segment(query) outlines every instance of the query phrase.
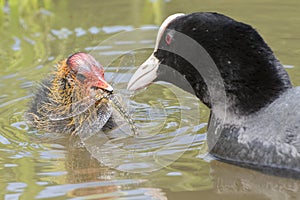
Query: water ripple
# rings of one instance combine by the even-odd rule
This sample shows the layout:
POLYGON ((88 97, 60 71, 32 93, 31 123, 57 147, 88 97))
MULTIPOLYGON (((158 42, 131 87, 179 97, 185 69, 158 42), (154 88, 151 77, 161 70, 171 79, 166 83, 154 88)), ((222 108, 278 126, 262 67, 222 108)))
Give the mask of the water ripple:
POLYGON ((0 103, 0 108, 2 108, 15 103, 21 101, 22 101, 29 98, 33 96, 32 94, 29 95, 13 99, 9 101, 5 102, 1 104, 0 103))
MULTIPOLYGON (((127 180, 117 180, 107 181, 89 182, 73 184, 57 185, 44 187, 46 188, 40 192, 36 197, 37 199, 50 198, 62 196, 66 196, 69 193, 73 191, 74 192, 77 190, 85 190, 91 188, 99 188, 99 191, 103 191, 103 193, 105 193, 105 191, 111 191, 115 193, 109 193, 115 195, 116 193, 115 192, 119 190, 117 186, 126 186, 134 184, 140 184, 146 181, 144 180, 135 180, 129 179, 127 180)), ((123 196, 122 192, 117 195, 118 196, 123 196)), ((103 194, 101 194, 103 198, 103 194)))

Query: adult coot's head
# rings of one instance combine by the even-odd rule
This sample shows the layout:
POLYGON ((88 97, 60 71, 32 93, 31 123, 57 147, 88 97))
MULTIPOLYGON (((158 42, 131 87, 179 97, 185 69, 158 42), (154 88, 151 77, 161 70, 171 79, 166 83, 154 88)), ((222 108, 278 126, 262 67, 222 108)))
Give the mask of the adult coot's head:
POLYGON ((159 30, 154 51, 147 61, 140 66, 129 82, 128 89, 133 90, 145 87, 153 81, 162 80, 167 81, 186 89, 182 85, 180 79, 184 79, 190 84, 193 93, 209 107, 213 108, 215 104, 213 95, 218 94, 219 88, 215 87, 213 83, 214 74, 216 70, 221 78, 226 99, 229 111, 241 115, 247 115, 259 110, 273 101, 288 88, 290 88, 291 84, 288 75, 271 50, 261 37, 251 26, 234 20, 226 16, 215 13, 193 13, 188 15, 180 14, 176 14, 169 17, 165 20, 159 30), (203 62, 203 58, 207 59, 208 57, 212 59, 213 63, 207 62, 203 62))

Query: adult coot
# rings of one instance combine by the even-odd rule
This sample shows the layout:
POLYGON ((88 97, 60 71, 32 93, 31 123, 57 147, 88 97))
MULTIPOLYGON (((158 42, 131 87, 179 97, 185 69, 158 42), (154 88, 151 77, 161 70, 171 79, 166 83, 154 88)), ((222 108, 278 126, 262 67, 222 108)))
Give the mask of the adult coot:
POLYGON ((257 32, 251 26, 217 13, 193 13, 191 14, 176 14, 169 17, 165 20, 159 30, 155 48, 153 53, 137 70, 128 83, 128 89, 135 90, 142 88, 154 81, 159 80, 168 81, 194 94, 205 104, 210 108, 211 112, 207 138, 211 154, 225 161, 259 169, 275 169, 281 172, 292 171, 299 175, 300 169, 300 87, 292 87, 288 74, 274 55, 272 51, 257 32), (189 83, 190 88, 182 84, 182 79, 189 83))

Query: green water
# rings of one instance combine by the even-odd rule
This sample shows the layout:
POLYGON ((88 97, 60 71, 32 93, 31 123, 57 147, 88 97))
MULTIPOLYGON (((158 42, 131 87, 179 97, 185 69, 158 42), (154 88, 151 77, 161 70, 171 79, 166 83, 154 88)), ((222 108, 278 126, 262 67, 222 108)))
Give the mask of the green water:
MULTIPOLYGON (((250 1, 224 0, 215 1, 207 0, 196 1, 174 0, 136 0, 126 1, 122 0, 108 1, 51 0, 46 1, 36 0, 22 0, 8 1, 0 0, 0 111, 0 199, 147 199, 170 199, 174 200, 191 199, 300 199, 300 181, 267 175, 206 158, 202 160, 202 154, 205 149, 203 142, 203 134, 209 111, 201 105, 201 120, 197 125, 204 127, 198 131, 180 136, 181 141, 190 139, 194 142, 187 147, 182 141, 178 148, 183 154, 177 160, 154 171, 148 169, 148 165, 142 166, 142 173, 125 172, 107 166, 99 161, 99 156, 92 150, 79 147, 68 137, 45 139, 35 130, 28 127, 23 117, 32 94, 38 82, 48 76, 57 62, 74 52, 94 50, 97 55, 100 51, 99 62, 106 64, 105 59, 120 50, 121 39, 126 39, 128 46, 138 41, 143 44, 141 49, 135 53, 133 65, 138 65, 148 56, 155 41, 155 32, 160 23, 169 15, 177 12, 216 11, 252 25, 258 30, 283 64, 288 66, 287 70, 294 84, 300 86, 300 2, 296 0, 283 1, 275 0, 250 1), (122 36, 107 48, 95 49, 102 42, 123 31, 133 31, 136 27, 146 31, 147 37, 141 34, 129 39, 122 36)), ((161 102, 169 108, 168 118, 164 118, 169 126, 178 121, 178 101, 174 99, 174 95, 167 90, 159 91, 166 86, 154 85, 136 97, 136 102, 144 102, 156 106, 161 102)), ((136 144, 135 148, 145 151, 148 155, 152 151, 145 148, 157 148, 168 139, 158 134, 153 140, 145 139, 143 144, 136 144)), ((112 63, 111 67, 106 66, 107 76, 111 77, 116 72, 126 74, 118 78, 121 83, 126 84, 126 75, 130 77, 133 67, 128 70, 118 68, 119 64, 112 63)), ((189 121, 200 113, 193 111, 185 119, 189 121)), ((184 104, 190 105, 195 99, 191 98, 182 100, 184 104)), ((157 121, 146 120, 150 127, 156 126, 157 121)), ((171 128, 164 131, 167 135, 175 130, 171 128)), ((126 147, 131 148, 131 140, 126 147)), ((174 155, 169 151, 168 157, 174 155)), ((135 166, 128 164, 129 169, 135 166)), ((148 160, 143 164, 149 164, 148 160)))

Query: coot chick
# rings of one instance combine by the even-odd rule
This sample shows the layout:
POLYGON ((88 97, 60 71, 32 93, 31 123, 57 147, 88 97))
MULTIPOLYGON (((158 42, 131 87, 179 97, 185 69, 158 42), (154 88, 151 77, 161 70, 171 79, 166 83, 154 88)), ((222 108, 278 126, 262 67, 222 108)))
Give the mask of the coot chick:
POLYGON ((179 14, 172 15, 165 20, 159 30, 153 54, 139 67, 128 83, 128 90, 135 90, 145 87, 154 81, 161 80, 170 82, 194 94, 206 105, 210 108, 211 113, 208 127, 207 140, 211 154, 224 161, 262 170, 268 169, 275 169, 281 171, 292 171, 300 174, 300 87, 293 87, 287 73, 263 39, 251 26, 218 13, 205 13, 179 14), (184 80, 189 83, 190 88, 184 86, 180 80, 184 80))
POLYGON ((113 93, 113 88, 104 80, 104 69, 91 55, 80 52, 72 55, 59 63, 54 73, 40 85, 32 100, 30 107, 26 115, 31 125, 42 131, 50 132, 76 134, 81 134, 85 135, 95 133, 101 130, 114 127, 114 121, 111 115, 111 111, 107 96, 113 93))

